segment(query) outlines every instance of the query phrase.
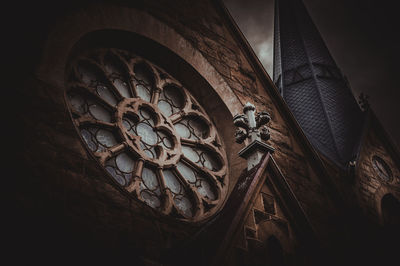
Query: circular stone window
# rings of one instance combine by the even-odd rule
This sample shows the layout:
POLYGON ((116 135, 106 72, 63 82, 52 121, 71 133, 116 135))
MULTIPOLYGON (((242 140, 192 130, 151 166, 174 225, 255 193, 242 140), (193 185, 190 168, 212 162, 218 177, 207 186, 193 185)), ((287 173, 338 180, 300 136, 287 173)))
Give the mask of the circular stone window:
POLYGON ((70 67, 66 98, 75 125, 87 147, 111 178, 128 193, 139 200, 167 215, 171 215, 183 220, 196 221, 201 220, 215 213, 225 198, 228 184, 226 155, 220 141, 215 127, 202 107, 182 85, 165 71, 144 59, 124 50, 112 49, 98 49, 74 59, 70 67))
POLYGON ((383 159, 375 155, 372 157, 372 161, 374 169, 378 174, 380 178, 387 182, 390 182, 393 178, 392 173, 389 166, 387 164, 383 159))

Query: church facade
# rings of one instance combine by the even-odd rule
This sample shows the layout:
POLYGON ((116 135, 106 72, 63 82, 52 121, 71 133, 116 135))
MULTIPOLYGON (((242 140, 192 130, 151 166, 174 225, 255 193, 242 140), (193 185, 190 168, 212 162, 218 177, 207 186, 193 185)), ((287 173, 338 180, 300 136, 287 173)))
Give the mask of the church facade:
POLYGON ((394 255, 394 247, 388 243, 399 235, 400 215, 400 156, 367 103, 359 107, 344 76, 334 62, 300 0, 277 0, 275 16, 274 77, 270 78, 221 0, 193 1, 62 1, 49 12, 36 5, 25 19, 32 21, 21 39, 30 43, 20 60, 25 62, 23 71, 19 70, 16 90, 22 106, 17 113, 20 144, 17 155, 23 163, 14 181, 16 186, 12 210, 16 217, 12 231, 15 248, 22 247, 35 259, 62 260, 80 258, 93 263, 124 261, 136 265, 309 265, 380 262, 394 255))

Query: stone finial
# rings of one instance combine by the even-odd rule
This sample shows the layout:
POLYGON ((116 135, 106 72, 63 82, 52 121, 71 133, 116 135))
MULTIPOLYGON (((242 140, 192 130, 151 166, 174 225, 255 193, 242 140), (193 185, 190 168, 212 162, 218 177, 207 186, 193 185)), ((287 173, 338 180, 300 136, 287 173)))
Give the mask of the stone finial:
POLYGON ((259 112, 255 114, 256 109, 254 105, 248 102, 247 102, 243 109, 244 114, 239 114, 234 116, 233 120, 234 124, 238 128, 235 134, 236 142, 241 144, 247 137, 252 141, 250 142, 257 140, 261 141, 262 140, 266 141, 270 138, 269 129, 265 126, 270 120, 270 115, 265 111, 259 112))
POLYGON ((254 105, 248 102, 244 105, 243 110, 244 114, 239 114, 234 116, 233 121, 235 126, 238 127, 237 131, 235 133, 235 138, 237 143, 243 143, 246 139, 250 139, 250 143, 243 149, 239 152, 239 156, 240 156, 248 160, 248 169, 249 170, 259 163, 261 159, 266 152, 273 152, 274 149, 270 146, 262 142, 262 140, 267 141, 270 137, 269 128, 265 125, 270 121, 270 116, 267 111, 263 111, 256 113, 256 109, 254 105))

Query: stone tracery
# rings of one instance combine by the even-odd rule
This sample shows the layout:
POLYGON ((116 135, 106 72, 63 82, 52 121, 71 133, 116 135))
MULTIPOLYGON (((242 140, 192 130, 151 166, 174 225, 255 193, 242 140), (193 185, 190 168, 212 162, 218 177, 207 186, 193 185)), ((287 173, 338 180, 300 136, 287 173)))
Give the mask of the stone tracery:
POLYGON ((200 220, 213 214, 218 208, 225 197, 227 188, 226 159, 225 152, 219 141, 216 129, 203 109, 184 87, 167 73, 146 60, 123 50, 113 49, 98 49, 77 59, 72 65, 67 98, 73 119, 82 137, 88 148, 117 183, 133 196, 165 214, 173 214, 184 220, 200 220))

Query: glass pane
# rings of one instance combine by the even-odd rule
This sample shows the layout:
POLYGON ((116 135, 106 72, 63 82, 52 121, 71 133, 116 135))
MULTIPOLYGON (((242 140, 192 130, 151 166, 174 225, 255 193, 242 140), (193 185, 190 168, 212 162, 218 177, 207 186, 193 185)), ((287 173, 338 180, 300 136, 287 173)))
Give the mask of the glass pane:
POLYGON ((122 96, 126 98, 130 98, 132 97, 128 84, 124 81, 120 79, 115 79, 113 82, 113 84, 118 91, 119 91, 122 96))
POLYGON ((169 138, 165 137, 162 139, 162 143, 164 147, 168 149, 172 149, 173 147, 173 146, 172 142, 169 138))
POLYGON ((171 138, 167 136, 164 132, 160 132, 160 131, 157 133, 160 139, 161 143, 161 145, 167 149, 172 149, 173 147, 173 142, 171 138))
POLYGON ((158 208, 161 206, 161 203, 158 197, 154 194, 147 191, 142 191, 141 194, 142 199, 143 197, 143 201, 153 208, 157 209, 158 208))
POLYGON ((123 186, 127 185, 127 181, 125 179, 123 174, 118 171, 113 167, 107 166, 106 169, 119 184, 123 186))
POLYGON ((210 170, 214 171, 218 171, 221 167, 221 166, 218 159, 213 155, 210 152, 196 148, 190 146, 182 145, 182 150, 185 157, 200 166, 208 168, 210 170))
POLYGON ((154 148, 148 148, 143 145, 142 146, 142 142, 141 145, 140 143, 141 147, 144 151, 146 155, 150 158, 157 158, 157 154, 154 148))
POLYGON ((184 196, 180 197, 175 197, 174 200, 176 207, 182 211, 187 217, 191 217, 193 216, 192 211, 192 204, 188 198, 184 196))
POLYGON ((116 106, 117 102, 117 101, 115 97, 112 93, 106 86, 100 85, 101 86, 97 86, 96 90, 98 95, 104 100, 108 103, 113 106, 116 106))
POLYGON ((112 132, 103 129, 99 129, 97 132, 96 137, 97 140, 103 145, 107 147, 112 147, 116 145, 117 143, 117 142, 112 132))
POLYGON ((207 124, 203 120, 198 117, 188 117, 190 118, 185 118, 175 125, 176 128, 181 137, 194 140, 204 139, 208 137, 209 133, 209 128, 207 124))
POLYGON ((198 165, 200 161, 200 166, 201 164, 199 155, 195 149, 191 147, 182 145, 182 151, 185 157, 198 165))
POLYGON ((203 160, 203 166, 211 170, 216 171, 220 169, 220 167, 218 163, 217 162, 216 158, 209 153, 207 152, 203 152, 201 156, 203 160))
POLYGON ((99 75, 96 70, 92 67, 84 63, 81 63, 78 68, 78 72, 80 73, 82 82, 89 86, 93 85, 94 84, 98 81, 99 77, 99 75))
POLYGON ((122 121, 122 123, 126 130, 132 134, 136 135, 135 130, 134 132, 135 127, 134 129, 135 124, 130 118, 126 117, 124 117, 122 121))
POLYGON ((84 140, 88 146, 91 151, 95 152, 99 152, 104 151, 106 147, 110 147, 114 146, 118 143, 117 142, 112 132, 109 131, 104 129, 100 129, 95 127, 89 127, 91 128, 83 129, 81 130, 81 134, 84 140))
POLYGON ((208 130, 209 132, 208 126, 203 120, 199 118, 194 117, 190 119, 189 118, 188 123, 189 127, 193 130, 192 133, 199 138, 206 138, 208 135, 208 130))
POLYGON ((196 182, 196 186, 198 186, 198 192, 205 197, 207 197, 211 200, 215 200, 216 198, 216 196, 211 187, 209 182, 203 178, 199 178, 198 182, 196 182))
POLYGON ((178 134, 183 138, 185 138, 190 139, 191 135, 191 133, 188 127, 185 125, 181 123, 177 123, 179 124, 175 124, 175 128, 178 134))
POLYGON ((181 185, 174 173, 170 170, 164 170, 163 173, 165 183, 166 187, 170 189, 173 193, 178 194, 182 193, 181 192, 181 185))
POLYGON ((172 115, 173 113, 173 109, 171 105, 167 102, 163 100, 162 100, 158 102, 158 108, 160 108, 161 112, 166 116, 168 117, 172 115))
POLYGON ((93 136, 91 132, 85 129, 82 129, 81 132, 81 134, 84 140, 88 146, 91 151, 96 152, 98 148, 98 146, 96 142, 94 140, 93 136))
POLYGON ((86 102, 84 99, 84 98, 77 94, 70 93, 69 95, 69 99, 70 103, 75 110, 76 111, 81 114, 83 114, 87 112, 88 107, 86 102))
POLYGON ((137 64, 139 65, 135 65, 134 69, 135 77, 138 81, 145 84, 146 85, 153 85, 153 76, 152 72, 148 69, 148 67, 143 64, 137 64))
POLYGON ((126 81, 125 83, 126 77, 126 72, 123 66, 123 63, 115 56, 111 54, 108 54, 105 59, 105 70, 112 80, 112 82, 115 87, 120 93, 123 97, 127 98, 131 98, 132 96, 129 87, 129 86, 126 81))
POLYGON ((159 186, 156 174, 154 171, 148 168, 143 168, 142 175, 142 180, 148 189, 153 190, 154 190, 159 186))
POLYGON ((143 85, 140 84, 136 86, 136 90, 137 96, 144 100, 150 103, 151 97, 150 89, 149 89, 143 85))
POLYGON ((134 160, 125 153, 122 153, 118 155, 117 156, 110 159, 105 163, 106 169, 112 176, 120 185, 125 186, 129 184, 132 176, 132 172, 134 168, 134 160))
POLYGON ((148 124, 154 125, 153 116, 152 117, 151 113, 144 109, 140 109, 139 111, 139 115, 141 118, 141 120, 146 120, 150 123, 148 124))
POLYGON ((133 171, 134 167, 134 160, 129 156, 125 153, 120 153, 122 154, 117 155, 116 160, 116 165, 120 171, 126 173, 130 173, 133 171))
POLYGON ((195 183, 196 181, 196 176, 194 171, 189 167, 185 164, 183 162, 179 161, 177 164, 177 168, 180 173, 187 181, 191 183, 195 183))
POLYGON ((106 73, 110 75, 114 74, 115 75, 122 75, 123 72, 121 68, 118 63, 118 59, 111 55, 107 55, 105 59, 105 65, 104 63, 106 73))
POLYGON ((90 103, 89 109, 90 113, 95 119, 100 120, 106 122, 111 122, 111 116, 110 112, 105 109, 105 108, 98 104, 90 103))
POLYGON ((143 123, 139 123, 136 128, 138 136, 140 136, 142 141, 149 145, 153 145, 157 144, 157 142, 158 138, 156 133, 154 132, 152 127, 147 124, 143 123))
POLYGON ((182 93, 177 87, 170 85, 163 89, 163 93, 164 93, 166 99, 168 99, 171 104, 175 107, 178 108, 182 108, 184 105, 184 97, 182 93))

